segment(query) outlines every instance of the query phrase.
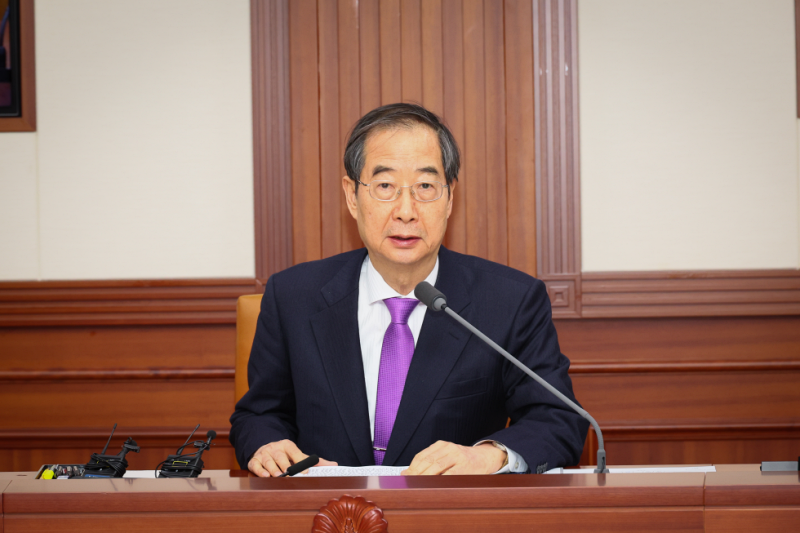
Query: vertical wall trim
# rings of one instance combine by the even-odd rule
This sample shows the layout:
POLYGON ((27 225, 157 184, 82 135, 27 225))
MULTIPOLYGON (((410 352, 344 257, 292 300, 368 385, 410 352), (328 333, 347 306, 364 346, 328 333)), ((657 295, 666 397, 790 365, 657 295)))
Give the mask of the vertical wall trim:
POLYGON ((251 37, 252 59, 254 169, 254 201, 256 278, 263 281, 272 274, 292 265, 292 219, 290 122, 288 0, 251 0, 251 37))
POLYGON ((536 219, 538 277, 546 282, 556 318, 579 317, 581 312, 580 207, 578 83, 577 70, 577 0, 533 0, 535 132, 536 219))

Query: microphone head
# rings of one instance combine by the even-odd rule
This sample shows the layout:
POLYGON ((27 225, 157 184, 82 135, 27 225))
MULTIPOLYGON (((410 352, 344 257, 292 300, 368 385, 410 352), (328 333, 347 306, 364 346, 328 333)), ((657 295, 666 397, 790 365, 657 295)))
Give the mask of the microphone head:
POLYGON ((293 476, 301 472, 318 464, 319 462, 319 457, 315 454, 310 455, 310 456, 287 468, 286 473, 287 476, 293 476))
POLYGON ((442 311, 447 305, 446 296, 430 284, 430 283, 423 281, 416 286, 414 293, 416 297, 430 309, 434 311, 442 311))
POLYGON ((210 441, 216 438, 217 434, 216 433, 214 430, 209 430, 207 433, 207 437, 209 438, 209 442, 210 441))

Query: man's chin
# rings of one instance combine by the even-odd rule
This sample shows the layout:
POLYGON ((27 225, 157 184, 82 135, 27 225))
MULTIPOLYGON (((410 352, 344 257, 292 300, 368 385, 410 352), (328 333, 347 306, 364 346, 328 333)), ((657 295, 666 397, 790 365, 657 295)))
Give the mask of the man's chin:
POLYGON ((384 251, 383 256, 388 262, 398 265, 412 265, 417 264, 425 259, 428 251, 427 249, 423 250, 420 242, 418 245, 413 248, 392 248, 384 251))

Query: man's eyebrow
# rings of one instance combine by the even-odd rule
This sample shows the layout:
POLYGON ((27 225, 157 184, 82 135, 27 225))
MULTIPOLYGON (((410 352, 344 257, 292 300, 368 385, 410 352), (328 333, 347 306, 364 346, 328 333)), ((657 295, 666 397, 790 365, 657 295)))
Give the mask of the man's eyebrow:
POLYGON ((382 165, 378 165, 372 169, 372 175, 373 177, 378 174, 389 171, 393 171, 394 169, 382 165))
POLYGON ((422 173, 433 174, 438 176, 439 172, 435 167, 431 166, 427 166, 416 170, 418 171, 416 172, 422 173))

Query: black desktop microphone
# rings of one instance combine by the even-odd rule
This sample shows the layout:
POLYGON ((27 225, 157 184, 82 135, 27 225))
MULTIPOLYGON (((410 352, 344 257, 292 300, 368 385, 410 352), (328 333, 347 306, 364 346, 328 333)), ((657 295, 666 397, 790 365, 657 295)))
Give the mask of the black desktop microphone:
POLYGON ((128 467, 128 463, 125 457, 127 453, 131 451, 139 454, 140 448, 136 442, 130 437, 126 440, 120 453, 116 455, 105 455, 117 425, 116 422, 106 445, 100 454, 94 453, 92 454, 89 462, 84 465, 84 471, 83 478, 90 478, 94 477, 105 478, 119 478, 123 477, 128 467))
POLYGON ((575 411, 582 417, 590 422, 594 429, 598 439, 597 466, 594 473, 608 473, 603 436, 599 426, 591 415, 543 379, 521 362, 461 317, 447 306, 445 295, 427 282, 423 281, 417 285, 414 292, 416 297, 432 311, 439 311, 443 310, 475 335, 540 384, 575 411))
POLYGON ((290 477, 296 475, 296 474, 314 466, 319 463, 319 457, 316 455, 310 455, 310 456, 287 468, 286 472, 277 477, 290 477))
POLYGON ((211 441, 216 438, 216 432, 210 429, 207 433, 208 442, 204 442, 199 440, 192 443, 197 450, 191 453, 183 454, 184 448, 188 445, 191 438, 200 426, 199 423, 190 434, 186 441, 177 451, 175 455, 170 455, 156 467, 157 478, 197 478, 203 469, 204 464, 201 458, 203 452, 211 447, 211 441))

